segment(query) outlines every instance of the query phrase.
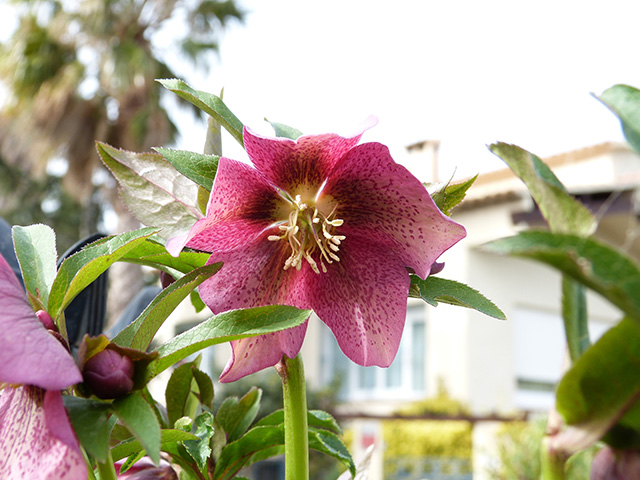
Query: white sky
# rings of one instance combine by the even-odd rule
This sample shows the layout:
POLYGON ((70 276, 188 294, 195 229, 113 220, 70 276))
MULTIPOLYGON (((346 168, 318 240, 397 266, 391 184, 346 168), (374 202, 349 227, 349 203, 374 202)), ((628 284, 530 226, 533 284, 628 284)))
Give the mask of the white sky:
MULTIPOLYGON (((367 133, 363 140, 387 143, 396 159, 403 161, 406 145, 428 139, 441 139, 440 168, 443 178, 457 169, 457 177, 504 166, 501 161, 488 152, 485 145, 498 140, 515 143, 543 157, 609 140, 623 141, 618 123, 611 113, 592 96, 619 82, 640 86, 640 63, 638 59, 640 2, 615 0, 601 1, 497 1, 325 0, 321 2, 294 0, 247 0, 242 3, 250 13, 244 25, 231 28, 223 39, 220 57, 206 81, 190 78, 195 88, 216 93, 224 86, 226 103, 244 123, 266 133, 271 132, 263 117, 297 127, 305 133, 351 133, 368 114, 379 116, 379 124, 367 133)), ((200 150, 204 132, 191 127, 182 147, 200 150)), ((242 156, 228 141, 225 145, 226 156, 242 156)))
MULTIPOLYGON (((441 139, 440 170, 444 179, 456 169, 456 178, 504 166, 501 161, 488 152, 486 145, 498 140, 515 143, 543 157, 609 140, 623 141, 617 121, 590 93, 599 93, 618 82, 640 86, 640 64, 638 60, 640 3, 633 0, 546 0, 532 1, 510 0, 385 0, 238 0, 249 13, 244 25, 232 25, 222 39, 220 55, 207 75, 190 71, 183 76, 196 88, 216 93, 225 88, 225 102, 244 123, 263 133, 272 132, 263 118, 288 124, 308 133, 351 133, 370 113, 379 117, 379 124, 364 135, 364 141, 379 141, 388 145, 395 159, 405 164, 405 145, 428 139, 441 139)), ((203 125, 194 125, 188 116, 179 116, 183 138, 179 148, 201 150, 205 133, 203 125)), ((230 138, 225 144, 225 155, 240 159, 244 154, 230 138)), ((11 24, 6 3, 0 6, 0 24, 11 24)))

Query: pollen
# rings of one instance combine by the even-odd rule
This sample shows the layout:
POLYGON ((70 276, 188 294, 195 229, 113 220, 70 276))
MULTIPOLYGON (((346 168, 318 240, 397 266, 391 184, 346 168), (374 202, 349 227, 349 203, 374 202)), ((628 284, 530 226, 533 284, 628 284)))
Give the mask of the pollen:
POLYGON ((284 241, 288 243, 291 253, 284 263, 285 270, 293 267, 300 271, 304 260, 308 263, 313 271, 318 274, 327 272, 327 265, 340 261, 339 253, 341 242, 345 240, 346 236, 337 234, 336 229, 344 224, 343 220, 335 217, 335 206, 327 216, 310 202, 303 202, 300 195, 296 195, 293 199, 288 199, 291 209, 287 219, 278 225, 281 235, 268 235, 268 241, 284 241))

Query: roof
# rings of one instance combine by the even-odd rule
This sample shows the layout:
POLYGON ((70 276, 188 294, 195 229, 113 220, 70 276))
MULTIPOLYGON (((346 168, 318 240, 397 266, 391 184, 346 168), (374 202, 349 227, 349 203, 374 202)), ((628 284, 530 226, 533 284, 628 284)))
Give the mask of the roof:
MULTIPOLYGON (((572 193, 589 193, 605 191, 623 190, 640 185, 640 156, 623 144, 611 142, 607 142, 556 155, 541 159, 548 165, 572 193)), ((508 167, 500 170, 480 174, 459 209, 470 209, 519 199, 529 195, 523 182, 508 167)))

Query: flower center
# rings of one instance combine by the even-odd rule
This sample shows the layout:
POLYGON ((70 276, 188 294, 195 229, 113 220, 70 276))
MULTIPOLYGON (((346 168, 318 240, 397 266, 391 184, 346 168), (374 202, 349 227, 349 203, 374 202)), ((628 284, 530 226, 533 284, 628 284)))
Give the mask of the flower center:
POLYGON ((335 229, 344 223, 342 219, 334 218, 335 208, 326 216, 314 206, 310 206, 306 203, 302 202, 301 195, 296 195, 295 199, 289 202, 292 207, 286 222, 278 226, 282 235, 272 235, 268 237, 268 241, 287 241, 291 249, 291 256, 285 261, 284 270, 294 267, 300 271, 303 259, 307 261, 315 273, 328 272, 325 263, 329 264, 340 261, 338 255, 340 243, 347 237, 335 234, 335 229))

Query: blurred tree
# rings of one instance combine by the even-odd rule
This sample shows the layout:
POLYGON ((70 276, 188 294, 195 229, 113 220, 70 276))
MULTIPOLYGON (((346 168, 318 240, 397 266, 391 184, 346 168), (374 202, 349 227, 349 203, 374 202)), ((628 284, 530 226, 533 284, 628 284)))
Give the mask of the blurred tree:
MULTIPOLYGON (((78 222, 78 231, 87 234, 95 230, 100 217, 90 205, 92 200, 99 199, 96 172, 101 167, 94 144, 97 139, 127 150, 141 151, 173 142, 177 132, 163 100, 164 93, 154 79, 159 78, 184 77, 182 59, 188 60, 198 68, 207 67, 212 53, 217 51, 219 35, 232 19, 241 21, 244 14, 232 0, 14 0, 15 11, 19 19, 17 29, 6 43, 0 46, 0 80, 8 90, 8 97, 0 113, 0 153, 7 165, 18 169, 24 175, 42 182, 47 174, 47 166, 53 157, 63 164, 62 185, 65 191, 86 208, 83 214, 68 212, 67 222, 78 222), (174 68, 182 68, 179 75, 174 74, 174 68)), ((116 184, 103 176, 107 192, 104 196, 112 205, 119 218, 118 232, 138 227, 114 193, 116 184)), ((34 204, 35 193, 13 183, 3 188, 2 196, 21 194, 32 202, 20 202, 25 206, 34 204)), ((127 289, 116 296, 123 305, 141 283, 141 275, 121 282, 127 289)), ((122 309, 117 307, 109 314, 113 318, 122 309)), ((61 182, 53 182, 52 188, 59 188, 61 182)), ((194 116, 200 112, 193 107, 194 116)))

